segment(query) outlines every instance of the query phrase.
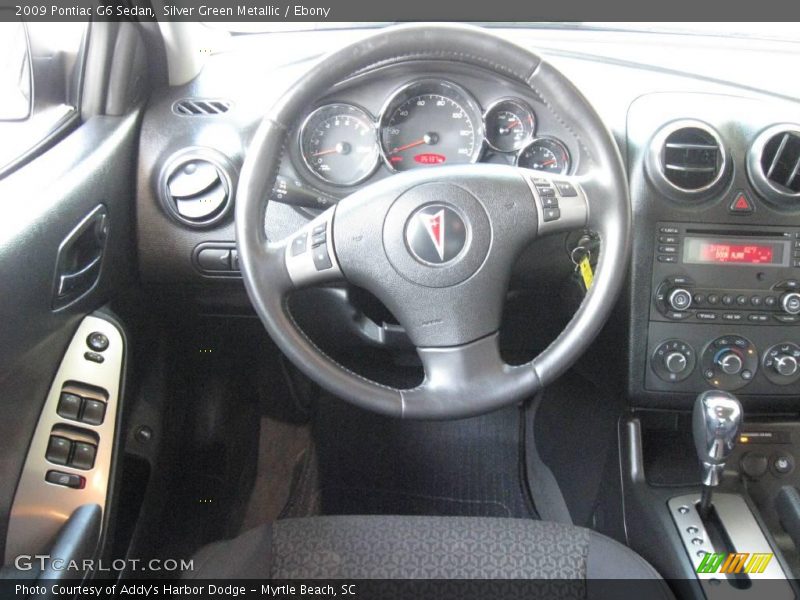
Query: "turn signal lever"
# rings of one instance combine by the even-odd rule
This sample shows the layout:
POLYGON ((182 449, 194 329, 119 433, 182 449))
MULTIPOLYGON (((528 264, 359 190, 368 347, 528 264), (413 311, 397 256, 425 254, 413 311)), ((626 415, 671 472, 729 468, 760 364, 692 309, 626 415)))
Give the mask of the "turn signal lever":
POLYGON ((742 406, 738 399, 731 393, 719 390, 711 390, 701 393, 696 399, 693 412, 693 433, 695 446, 703 471, 703 488, 701 500, 698 510, 702 519, 706 519, 710 508, 712 491, 719 483, 726 462, 736 443, 742 419, 742 406))

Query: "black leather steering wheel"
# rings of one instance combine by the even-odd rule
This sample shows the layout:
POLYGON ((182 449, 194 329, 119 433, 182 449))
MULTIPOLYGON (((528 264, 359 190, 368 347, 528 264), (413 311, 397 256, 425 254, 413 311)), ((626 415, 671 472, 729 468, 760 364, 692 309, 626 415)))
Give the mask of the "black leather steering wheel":
POLYGON ((523 399, 556 379, 582 355, 607 319, 623 284, 629 250, 630 202, 622 160, 614 140, 586 99, 561 73, 529 51, 474 26, 438 25, 391 26, 325 57, 306 73, 267 113, 248 148, 237 191, 236 230, 240 264, 246 288, 259 317, 281 350, 307 375, 329 391, 364 408, 406 418, 455 418, 482 413, 523 399), (407 171, 365 187, 331 207, 293 235, 281 241, 268 241, 264 227, 266 207, 293 123, 336 84, 353 75, 393 63, 423 60, 445 60, 492 72, 530 87, 550 113, 568 128, 581 148, 580 172, 570 177, 549 175, 515 167, 484 164, 457 165, 407 171), (566 328, 538 357, 523 366, 509 366, 499 357, 498 332, 511 269, 518 254, 539 236, 586 227, 600 234, 601 249, 592 287, 566 328), (422 383, 414 389, 394 389, 364 378, 327 357, 295 324, 285 304, 289 293, 299 287, 338 280, 351 282, 372 292, 393 312, 416 346, 426 374, 422 383), (545 221, 544 214, 548 187, 555 190, 561 217, 545 221))

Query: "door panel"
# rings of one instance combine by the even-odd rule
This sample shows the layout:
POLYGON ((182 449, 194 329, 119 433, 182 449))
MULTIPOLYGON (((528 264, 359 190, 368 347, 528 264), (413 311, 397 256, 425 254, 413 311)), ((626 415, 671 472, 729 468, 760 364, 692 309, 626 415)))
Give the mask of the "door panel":
POLYGON ((139 113, 134 111, 123 117, 93 116, 46 152, 0 181, 0 416, 0 556, 4 556, 10 509, 32 437, 49 389, 66 349, 82 318, 107 302, 114 293, 130 283, 133 276, 134 253, 131 226, 139 113), (100 204, 107 213, 107 232, 97 278, 86 293, 54 308, 54 284, 57 280, 59 250, 70 235, 100 204))

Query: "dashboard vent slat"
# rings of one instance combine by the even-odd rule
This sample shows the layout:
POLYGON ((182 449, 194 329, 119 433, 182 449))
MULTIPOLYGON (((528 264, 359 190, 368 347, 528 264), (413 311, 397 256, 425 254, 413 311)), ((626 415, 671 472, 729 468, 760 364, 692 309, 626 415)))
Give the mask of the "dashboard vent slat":
POLYGON ((187 116, 212 116, 226 113, 231 108, 232 104, 230 101, 222 99, 211 99, 199 98, 191 99, 188 98, 179 100, 173 104, 173 112, 180 115, 187 116))
POLYGON ((682 127, 674 131, 667 136, 662 150, 663 175, 672 185, 684 191, 693 192, 706 189, 716 182, 723 166, 722 149, 712 133, 699 127, 682 127))

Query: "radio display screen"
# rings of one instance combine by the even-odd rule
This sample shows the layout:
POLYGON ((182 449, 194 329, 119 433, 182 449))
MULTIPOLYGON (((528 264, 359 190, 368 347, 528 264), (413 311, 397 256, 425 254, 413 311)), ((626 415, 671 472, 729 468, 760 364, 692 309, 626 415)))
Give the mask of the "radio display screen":
POLYGON ((774 241, 738 239, 687 237, 684 244, 683 262, 691 264, 721 264, 767 266, 788 266, 788 241, 774 241))

